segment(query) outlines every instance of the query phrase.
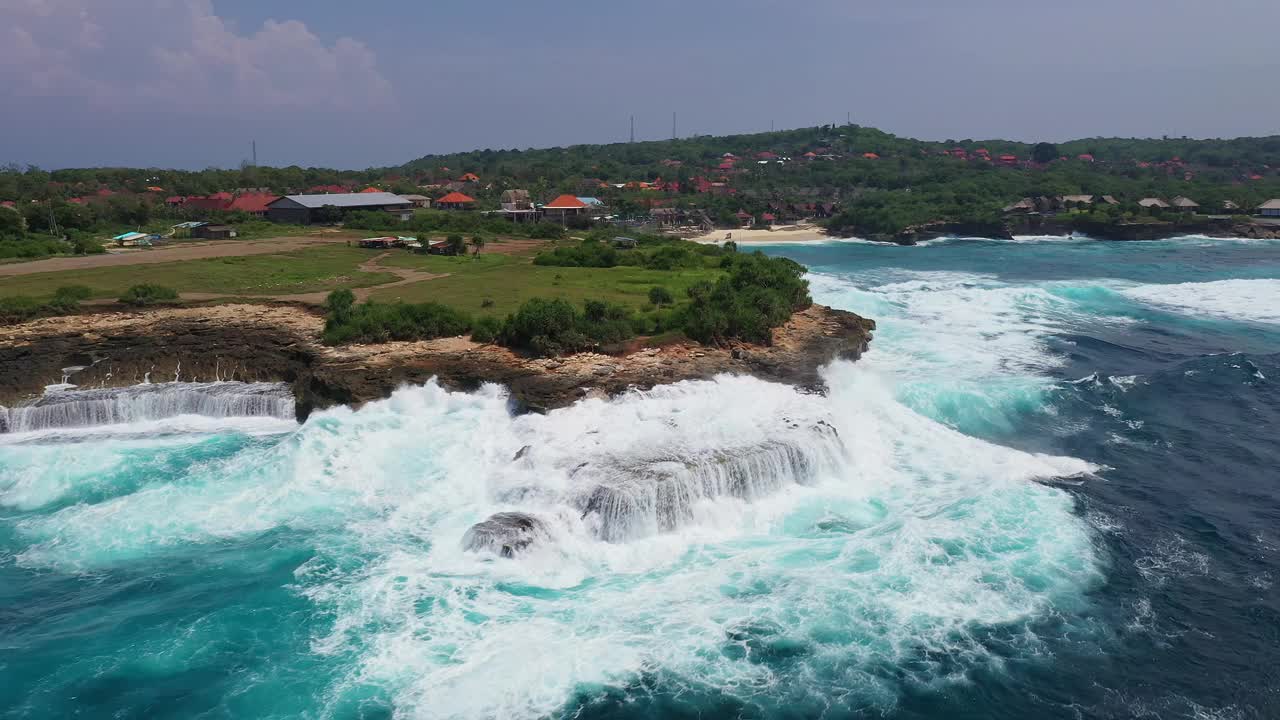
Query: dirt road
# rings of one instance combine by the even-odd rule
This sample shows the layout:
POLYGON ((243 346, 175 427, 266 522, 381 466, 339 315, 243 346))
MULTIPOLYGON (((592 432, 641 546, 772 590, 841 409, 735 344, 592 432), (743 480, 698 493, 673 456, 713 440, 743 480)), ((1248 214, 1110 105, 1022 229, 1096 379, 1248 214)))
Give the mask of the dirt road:
POLYGON ((240 240, 197 242, 189 242, 151 249, 129 250, 104 254, 70 257, 57 257, 26 262, 0 264, 0 277, 59 271, 163 263, 188 260, 268 254, 290 251, 318 245, 342 243, 351 241, 353 237, 346 235, 318 234, 317 235, 285 237, 257 240, 240 240))

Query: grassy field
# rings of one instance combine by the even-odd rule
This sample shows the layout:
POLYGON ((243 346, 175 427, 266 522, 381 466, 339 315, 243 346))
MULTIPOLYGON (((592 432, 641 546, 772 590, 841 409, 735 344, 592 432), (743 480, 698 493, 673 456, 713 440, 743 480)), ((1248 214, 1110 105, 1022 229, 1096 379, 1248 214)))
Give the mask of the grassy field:
POLYGON ((394 274, 382 272, 361 272, 357 266, 373 257, 369 251, 340 245, 325 245, 281 254, 202 259, 150 265, 123 266, 53 272, 3 278, 0 282, 0 296, 17 296, 50 297, 57 287, 72 284, 88 286, 97 298, 117 297, 130 286, 141 283, 153 283, 173 288, 181 292, 220 293, 246 295, 268 295, 301 293, 373 286, 397 280, 394 274))
POLYGON ((600 268, 582 268, 533 266, 528 257, 481 253, 478 257, 448 257, 399 254, 387 258, 382 264, 416 269, 436 273, 449 273, 448 277, 380 290, 374 290, 371 298, 378 301, 439 302, 477 316, 486 315, 505 316, 531 297, 561 297, 579 305, 586 299, 606 300, 638 308, 648 305, 648 291, 655 286, 664 286, 677 297, 682 297, 689 287, 701 280, 715 280, 721 271, 713 269, 666 272, 630 267, 600 268), (493 301, 491 307, 483 307, 485 299, 493 301))

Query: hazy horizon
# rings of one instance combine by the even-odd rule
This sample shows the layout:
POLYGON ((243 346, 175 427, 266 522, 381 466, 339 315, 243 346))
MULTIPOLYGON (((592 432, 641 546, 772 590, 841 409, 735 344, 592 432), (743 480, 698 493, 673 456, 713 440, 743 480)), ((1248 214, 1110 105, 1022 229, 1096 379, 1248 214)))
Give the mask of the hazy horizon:
POLYGON ((1280 19, 1280 5, 1252 0, 1227 0, 1212 7, 1190 2, 1166 2, 1155 15, 1146 7, 1086 0, 1067 13, 996 0, 956 7, 934 1, 845 3, 818 0, 799 7, 770 0, 685 4, 656 0, 641 7, 601 8, 574 1, 551 7, 437 7, 392 0, 352 12, 349 4, 322 0, 302 6, 281 0, 120 0, 107 9, 89 0, 1 0, 0 97, 10 109, 0 139, 0 163, 34 164, 44 168, 114 166, 182 168, 233 167, 250 156, 250 143, 257 139, 259 163, 351 169, 398 165, 424 155, 483 149, 536 148, 626 141, 633 113, 638 140, 669 140, 674 110, 680 137, 763 132, 846 121, 920 139, 1059 141, 1092 137, 1235 137, 1280 133, 1280 95, 1265 90, 1280 65, 1270 34, 1280 19))

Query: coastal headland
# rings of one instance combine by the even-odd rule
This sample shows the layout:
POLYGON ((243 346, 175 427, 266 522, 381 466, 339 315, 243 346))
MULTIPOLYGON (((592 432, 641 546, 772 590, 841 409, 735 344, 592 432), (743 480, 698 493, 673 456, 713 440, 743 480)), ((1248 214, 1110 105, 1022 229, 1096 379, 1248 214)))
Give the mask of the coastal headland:
POLYGON ((82 388, 121 387, 145 382, 230 380, 291 383, 300 417, 331 405, 357 405, 386 397, 400 385, 424 383, 433 378, 448 388, 470 390, 488 382, 507 386, 517 411, 547 411, 589 397, 604 397, 628 390, 730 373, 748 375, 817 390, 823 386, 818 369, 836 359, 856 359, 867 349, 875 323, 851 313, 816 305, 794 314, 788 323, 774 329, 771 346, 737 342, 708 347, 685 339, 652 347, 639 340, 598 352, 585 352, 557 358, 528 358, 499 346, 455 336, 424 341, 328 346, 320 342, 325 318, 314 308, 302 304, 262 303, 128 310, 105 308, 79 314, 45 318, 0 328, 0 405, 13 406, 39 396, 49 384, 70 383, 82 388))

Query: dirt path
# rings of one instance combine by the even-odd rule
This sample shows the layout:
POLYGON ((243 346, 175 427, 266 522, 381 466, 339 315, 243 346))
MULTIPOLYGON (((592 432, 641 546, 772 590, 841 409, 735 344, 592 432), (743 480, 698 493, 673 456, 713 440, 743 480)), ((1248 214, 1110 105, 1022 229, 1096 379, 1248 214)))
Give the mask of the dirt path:
MULTIPOLYGON (((413 269, 380 265, 382 260, 394 253, 384 252, 360 264, 358 268, 361 272, 376 273, 389 273, 395 275, 400 279, 391 282, 364 288, 358 288, 352 290, 358 301, 366 301, 373 291, 424 281, 447 277, 449 273, 436 274, 413 269)), ((271 300, 317 304, 322 304, 330 292, 328 290, 308 293, 253 296, 271 300)), ((180 294, 181 299, 191 301, 204 301, 245 296, 232 294, 185 292, 180 294)))
POLYGON ((285 237, 257 240, 241 240, 193 242, 152 249, 129 250, 97 255, 62 257, 0 265, 0 277, 24 275, 47 272, 162 263, 201 259, 269 254, 291 251, 313 246, 349 242, 352 238, 343 235, 319 234, 318 235, 285 237))

